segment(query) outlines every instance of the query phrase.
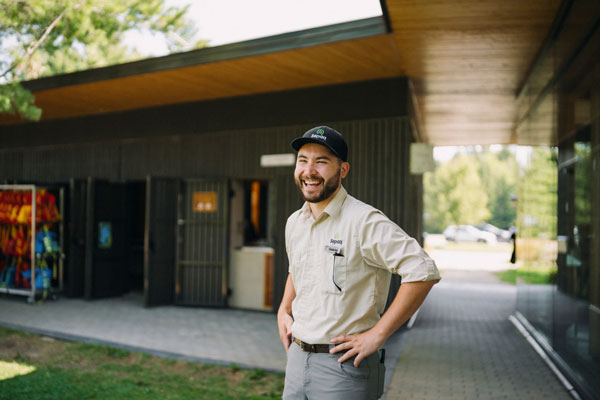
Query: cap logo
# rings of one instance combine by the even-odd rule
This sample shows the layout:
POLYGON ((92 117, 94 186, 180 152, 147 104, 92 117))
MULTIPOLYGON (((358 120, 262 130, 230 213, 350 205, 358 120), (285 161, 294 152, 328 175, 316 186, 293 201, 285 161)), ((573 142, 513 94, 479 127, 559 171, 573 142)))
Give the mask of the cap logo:
POLYGON ((315 133, 311 135, 311 138, 316 138, 325 141, 327 140, 327 137, 323 135, 325 133, 324 129, 320 128, 315 133))

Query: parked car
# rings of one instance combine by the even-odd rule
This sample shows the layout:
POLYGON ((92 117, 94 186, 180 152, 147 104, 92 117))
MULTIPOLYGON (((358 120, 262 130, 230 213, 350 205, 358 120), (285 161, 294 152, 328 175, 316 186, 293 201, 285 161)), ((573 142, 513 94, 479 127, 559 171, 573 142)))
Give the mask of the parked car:
POLYGON ((477 226, 475 227, 483 231, 493 233, 496 237, 498 241, 505 242, 510 242, 511 238, 511 233, 510 231, 499 228, 493 225, 488 223, 484 223, 484 224, 475 225, 477 226))
POLYGON ((479 242, 494 245, 498 242, 495 234, 483 231, 471 225, 450 225, 445 229, 443 233, 446 240, 460 242, 479 242))

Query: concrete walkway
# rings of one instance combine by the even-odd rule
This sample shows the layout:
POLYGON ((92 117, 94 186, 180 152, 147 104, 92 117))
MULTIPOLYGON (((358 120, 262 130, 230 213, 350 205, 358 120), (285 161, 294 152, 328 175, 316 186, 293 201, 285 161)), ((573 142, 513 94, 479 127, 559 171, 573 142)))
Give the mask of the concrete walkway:
POLYGON ((443 279, 433 290, 422 307, 413 328, 403 333, 401 354, 386 394, 386 400, 471 399, 572 399, 567 391, 508 319, 515 309, 516 290, 514 286, 501 283, 491 272, 481 271, 448 269, 442 271, 443 279))
MULTIPOLYGON (((514 308, 516 293, 514 286, 502 284, 490 272, 450 270, 443 270, 443 281, 435 287, 419 313, 414 328, 397 332, 387 343, 387 400, 404 399, 570 399, 568 393, 508 319, 514 308)), ((232 364, 280 372, 285 370, 285 354, 277 333, 275 315, 267 313, 226 309, 193 308, 170 306, 147 309, 142 306, 142 298, 137 294, 119 298, 91 301, 63 298, 37 305, 28 305, 23 297, 0 297, 0 325, 23 329, 60 338, 105 344, 158 355, 215 364, 232 364)))

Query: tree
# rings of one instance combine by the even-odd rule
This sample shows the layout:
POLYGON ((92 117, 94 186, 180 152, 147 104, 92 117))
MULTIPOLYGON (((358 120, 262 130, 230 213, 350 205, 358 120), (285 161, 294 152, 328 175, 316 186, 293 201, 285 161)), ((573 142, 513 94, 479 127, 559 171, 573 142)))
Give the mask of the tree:
POLYGON ((0 0, 0 98, 0 112, 17 113, 23 118, 38 120, 42 111, 34 105, 34 96, 20 82, 45 76, 131 60, 137 55, 129 50, 121 43, 124 33, 131 30, 145 30, 164 35, 170 50, 176 51, 203 46, 206 42, 189 43, 195 32, 193 25, 184 18, 188 8, 165 7, 164 0, 64 0, 60 1, 46 0, 0 0))
POLYGON ((488 197, 482 186, 481 180, 478 173, 478 166, 476 158, 465 154, 459 154, 447 163, 438 165, 434 173, 425 176, 425 229, 429 232, 440 232, 446 225, 475 224, 485 221, 490 215, 487 205, 488 197))
POLYGON ((528 238, 541 237, 556 237, 557 221, 557 166, 554 160, 556 156, 556 149, 545 147, 534 147, 531 153, 529 165, 524 168, 520 181, 519 200, 519 228, 520 236, 528 238))
POLYGON ((516 224, 516 208, 513 202, 513 196, 517 194, 517 184, 519 169, 515 154, 506 146, 497 152, 491 152, 488 147, 479 146, 471 148, 462 148, 454 158, 447 163, 438 165, 433 173, 426 174, 424 178, 425 192, 425 211, 424 220, 426 232, 442 232, 447 225, 454 224, 477 224, 483 222, 490 223, 501 228, 506 229, 516 224))
POLYGON ((492 215, 487 222, 500 228, 504 229, 508 229, 515 224, 516 216, 516 207, 512 204, 511 197, 517 194, 517 180, 519 168, 514 154, 505 148, 497 153, 485 151, 476 154, 478 166, 478 172, 482 183, 488 197, 488 202, 487 207, 492 215))

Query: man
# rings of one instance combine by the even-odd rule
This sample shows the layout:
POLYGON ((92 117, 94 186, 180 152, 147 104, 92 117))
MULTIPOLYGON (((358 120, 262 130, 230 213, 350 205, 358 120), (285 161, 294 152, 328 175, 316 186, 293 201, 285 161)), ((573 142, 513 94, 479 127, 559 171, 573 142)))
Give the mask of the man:
POLYGON ((384 373, 383 358, 378 351, 388 337, 410 318, 422 303, 431 288, 441 278, 436 266, 418 244, 378 210, 348 195, 341 182, 348 174, 350 166, 347 161, 348 147, 342 135, 330 127, 319 125, 292 142, 292 146, 298 153, 294 176, 296 183, 306 202, 303 207, 289 217, 286 226, 286 246, 290 267, 283 297, 278 313, 278 327, 281 340, 287 352, 287 366, 283 399, 376 399, 382 394, 384 373), (383 315, 392 272, 402 275, 402 285, 388 310, 383 315))

